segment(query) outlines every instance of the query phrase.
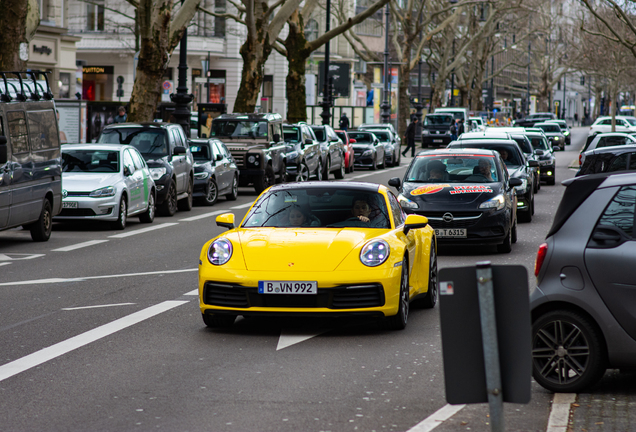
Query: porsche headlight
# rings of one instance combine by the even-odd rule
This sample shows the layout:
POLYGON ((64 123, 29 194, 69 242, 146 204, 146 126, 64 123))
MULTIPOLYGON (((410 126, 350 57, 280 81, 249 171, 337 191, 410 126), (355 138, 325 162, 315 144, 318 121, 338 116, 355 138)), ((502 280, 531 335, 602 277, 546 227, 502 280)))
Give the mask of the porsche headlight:
POLYGON ((362 249, 360 255, 360 261, 365 265, 371 267, 375 267, 380 265, 385 262, 388 258, 390 253, 390 249, 388 243, 383 240, 373 240, 365 245, 362 249))
POLYGON ((98 198, 114 196, 115 194, 115 188, 111 186, 110 186, 92 191, 89 195, 90 197, 94 197, 98 198))
POLYGON ((219 238, 211 243, 208 250, 208 259, 212 265, 224 265, 229 261, 231 257, 233 252, 233 248, 231 243, 228 239, 224 238, 219 238))
POLYGON ((505 205, 505 201, 503 193, 498 195, 480 204, 479 208, 486 209, 494 209, 499 210, 503 209, 505 205))
POLYGON ((399 202, 403 209, 404 208, 413 209, 418 208, 418 204, 415 202, 407 198, 403 195, 399 193, 398 200, 399 202))

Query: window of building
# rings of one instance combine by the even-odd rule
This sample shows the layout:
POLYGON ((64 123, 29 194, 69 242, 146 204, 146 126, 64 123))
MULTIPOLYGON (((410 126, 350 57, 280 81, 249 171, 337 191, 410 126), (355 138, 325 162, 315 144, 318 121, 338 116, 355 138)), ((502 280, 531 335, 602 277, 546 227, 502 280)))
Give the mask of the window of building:
POLYGON ((305 32, 305 37, 307 41, 312 41, 318 38, 319 26, 317 21, 313 19, 309 19, 306 25, 304 30, 305 32))
MULTIPOLYGON (((214 22, 214 37, 225 37, 226 33, 226 19, 223 17, 215 17, 214 22)), ((226 0, 215 0, 215 13, 226 13, 226 0)))
POLYGON ((104 31, 104 12, 105 10, 103 5, 93 4, 87 4, 87 25, 86 29, 90 31, 104 31))
MULTIPOLYGON (((361 23, 354 26, 354 32, 359 35, 379 37, 383 36, 382 12, 383 8, 361 23)), ((374 0, 357 0, 355 13, 357 14, 361 13, 373 4, 374 0)))

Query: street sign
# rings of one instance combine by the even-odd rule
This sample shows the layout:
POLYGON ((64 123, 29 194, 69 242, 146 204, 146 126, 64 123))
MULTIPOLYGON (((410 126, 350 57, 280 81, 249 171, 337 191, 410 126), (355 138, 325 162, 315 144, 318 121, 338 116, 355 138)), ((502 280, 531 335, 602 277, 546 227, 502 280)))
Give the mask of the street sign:
POLYGON ((163 89, 166 90, 170 90, 172 86, 172 83, 169 81, 164 81, 163 84, 163 89))
MULTIPOLYGON (((440 299, 440 316, 446 392, 446 399, 450 404, 473 403, 484 403, 489 401, 486 382, 486 367, 481 327, 480 298, 478 291, 477 271, 476 267, 442 268, 439 273, 440 299)), ((529 403, 531 392, 531 334, 527 270, 523 266, 513 265, 492 266, 492 289, 494 296, 494 310, 503 401, 517 403, 529 403)))

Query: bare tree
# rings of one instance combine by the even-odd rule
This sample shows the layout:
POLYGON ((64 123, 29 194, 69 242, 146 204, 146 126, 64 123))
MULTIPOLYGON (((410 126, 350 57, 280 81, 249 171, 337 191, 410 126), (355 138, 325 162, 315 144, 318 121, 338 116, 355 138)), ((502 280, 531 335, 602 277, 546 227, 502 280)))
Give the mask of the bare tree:
POLYGON ((21 71, 25 69, 26 61, 21 57, 20 52, 22 46, 23 55, 28 55, 28 43, 34 35, 39 25, 39 5, 37 0, 2 0, 0 3, 0 29, 2 29, 2 35, 0 38, 0 70, 5 71, 21 71))
POLYGON ((174 11, 174 0, 127 0, 136 10, 136 20, 139 29, 140 51, 135 80, 130 100, 129 121, 150 121, 153 117, 160 99, 160 93, 161 81, 168 64, 171 53, 180 41, 184 31, 194 15, 201 0, 186 0, 174 11))

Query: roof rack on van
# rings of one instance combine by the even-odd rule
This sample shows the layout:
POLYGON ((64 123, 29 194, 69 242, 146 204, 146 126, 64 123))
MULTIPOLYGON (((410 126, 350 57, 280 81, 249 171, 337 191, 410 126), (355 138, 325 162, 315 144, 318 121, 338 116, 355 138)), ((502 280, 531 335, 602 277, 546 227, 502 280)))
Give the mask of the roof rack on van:
POLYGON ((17 100, 23 102, 29 99, 35 101, 39 101, 40 99, 51 100, 54 98, 50 88, 47 75, 50 72, 38 70, 32 70, 30 71, 0 71, 0 75, 4 84, 4 92, 0 88, 0 101, 5 102, 9 102, 14 99, 11 95, 10 86, 17 100), (37 80, 38 75, 43 75, 46 85, 46 91, 37 80), (7 74, 16 75, 20 89, 15 86, 15 79, 7 79, 7 74), (28 80, 26 86, 22 75, 27 74, 27 79, 31 79, 32 85, 28 80), (26 95, 25 88, 30 92, 30 97, 26 95), (38 90, 39 87, 41 94, 38 90))

